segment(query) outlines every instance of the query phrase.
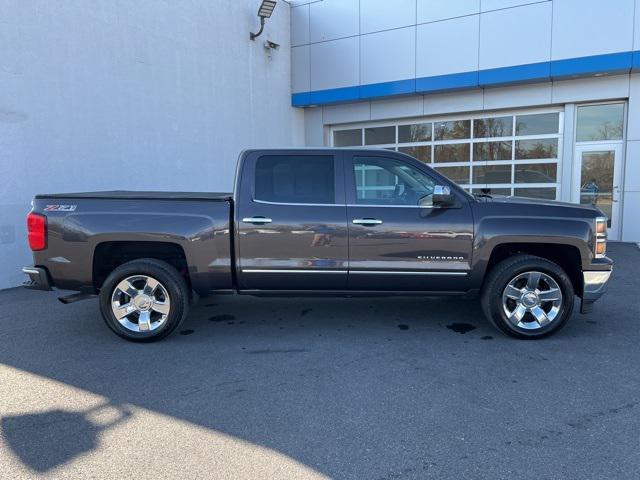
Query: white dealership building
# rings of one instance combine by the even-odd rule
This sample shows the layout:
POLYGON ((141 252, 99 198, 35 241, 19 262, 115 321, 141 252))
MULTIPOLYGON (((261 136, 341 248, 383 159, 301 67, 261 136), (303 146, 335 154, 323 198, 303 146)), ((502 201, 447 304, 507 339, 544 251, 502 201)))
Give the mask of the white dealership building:
POLYGON ((30 263, 23 220, 34 193, 115 189, 194 190, 231 190, 236 158, 242 148, 258 146, 371 146, 408 152, 474 192, 528 196, 579 203, 596 203, 610 218, 610 239, 640 242, 640 6, 633 0, 600 1, 594 0, 331 0, 278 2, 261 35, 252 42, 248 33, 259 29, 258 0, 196 0, 189 2, 159 2, 151 0, 104 2, 20 0, 0 5, 0 176, 0 288, 15 286, 21 282, 20 267, 30 263))

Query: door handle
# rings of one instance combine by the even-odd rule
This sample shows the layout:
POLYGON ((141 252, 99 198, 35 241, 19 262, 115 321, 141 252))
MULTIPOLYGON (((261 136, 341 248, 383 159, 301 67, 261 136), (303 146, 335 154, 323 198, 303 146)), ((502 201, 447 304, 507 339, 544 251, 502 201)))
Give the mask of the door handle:
POLYGON ((259 224, 263 224, 272 223, 272 219, 270 218, 265 217, 261 216, 258 216, 254 217, 246 217, 242 219, 243 224, 244 223, 259 224))
POLYGON ((368 226, 379 225, 383 223, 383 221, 378 219, 370 218, 363 218, 359 219, 353 219, 351 223, 361 225, 368 226))
POLYGON ((617 203, 619 200, 619 186, 615 185, 614 185, 612 193, 612 202, 617 203))

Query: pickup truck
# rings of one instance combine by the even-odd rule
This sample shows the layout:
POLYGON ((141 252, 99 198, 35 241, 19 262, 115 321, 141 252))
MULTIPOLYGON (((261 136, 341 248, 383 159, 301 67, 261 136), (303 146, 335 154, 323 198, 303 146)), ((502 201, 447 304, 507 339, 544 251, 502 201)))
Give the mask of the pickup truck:
POLYGON ((589 312, 606 287, 614 263, 606 255, 607 219, 596 207, 550 201, 509 197, 473 196, 424 163, 402 153, 375 149, 275 149, 243 151, 239 157, 233 193, 108 192, 36 195, 27 219, 29 241, 35 264, 24 268, 27 288, 49 290, 56 288, 78 292, 60 299, 64 303, 97 296, 104 321, 116 334, 133 341, 153 341, 167 336, 182 323, 196 295, 229 294, 302 296, 307 295, 479 295, 485 317, 502 332, 521 339, 541 338, 559 330, 571 318, 575 295, 581 299, 581 313, 589 312))

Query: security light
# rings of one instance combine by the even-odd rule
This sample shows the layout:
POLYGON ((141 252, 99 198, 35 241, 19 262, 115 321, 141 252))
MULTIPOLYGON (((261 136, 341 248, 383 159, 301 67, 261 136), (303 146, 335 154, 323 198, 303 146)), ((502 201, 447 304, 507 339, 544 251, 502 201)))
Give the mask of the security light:
POLYGON ((270 18, 272 14, 276 4, 276 1, 267 0, 263 0, 258 12, 258 17, 270 18))
POLYGON ((250 39, 254 40, 262 33, 264 28, 265 18, 270 18, 276 5, 276 1, 272 0, 263 0, 258 11, 258 16, 260 19, 260 30, 256 33, 250 33, 250 39))

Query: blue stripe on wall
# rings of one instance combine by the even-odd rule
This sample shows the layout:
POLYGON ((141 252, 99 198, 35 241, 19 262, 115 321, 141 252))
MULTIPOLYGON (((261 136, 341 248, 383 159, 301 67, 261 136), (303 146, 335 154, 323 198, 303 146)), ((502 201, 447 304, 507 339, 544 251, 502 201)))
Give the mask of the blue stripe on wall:
POLYGON ((418 78, 416 80, 416 92, 432 92, 448 90, 453 90, 476 87, 478 84, 478 71, 467 72, 418 78))
POLYGON ((351 87, 346 87, 334 89, 308 92, 310 105, 316 104, 316 105, 346 101, 350 101, 355 99, 359 99, 359 86, 349 86, 351 87))
POLYGON ((634 52, 623 52, 570 59, 557 60, 551 62, 551 74, 553 78, 562 78, 607 72, 611 74, 628 72, 632 67, 634 52))
POLYGON ((627 73, 634 69, 640 71, 640 50, 582 57, 491 69, 427 77, 365 85, 298 93, 292 93, 292 105, 297 107, 328 104, 419 93, 429 93, 492 86, 553 80, 592 75, 600 73, 613 74, 627 73))
POLYGON ((538 81, 545 81, 550 79, 550 62, 537 63, 506 67, 490 69, 479 71, 479 86, 487 86, 514 83, 538 81))
POLYGON ((359 99, 366 99, 389 96, 415 93, 416 86, 415 85, 416 82, 413 78, 408 80, 404 80, 380 83, 365 85, 360 86, 359 99))

